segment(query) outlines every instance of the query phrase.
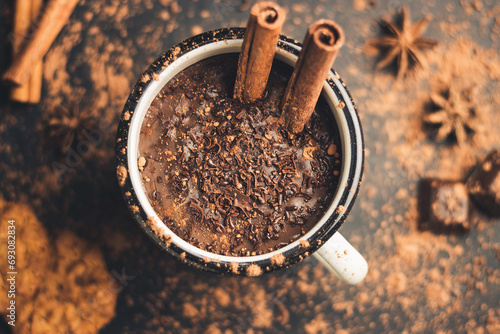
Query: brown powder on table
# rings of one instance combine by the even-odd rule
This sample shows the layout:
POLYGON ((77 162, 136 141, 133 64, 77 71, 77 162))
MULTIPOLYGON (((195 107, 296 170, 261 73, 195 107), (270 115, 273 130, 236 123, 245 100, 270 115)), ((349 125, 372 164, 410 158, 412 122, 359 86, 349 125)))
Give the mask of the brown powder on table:
POLYGON ((277 254, 271 257, 271 263, 276 265, 281 266, 285 263, 285 256, 282 254, 277 254))
POLYGON ((354 0, 353 3, 353 8, 357 11, 362 11, 375 7, 377 4, 375 0, 354 0))
MULTIPOLYGON (((70 232, 63 232, 58 235, 53 246, 49 244, 45 229, 29 207, 25 205, 5 202, 0 200, 0 224, 3 231, 7 231, 8 220, 15 220, 17 241, 16 246, 17 257, 16 270, 20 273, 16 277, 16 289, 17 321, 12 333, 23 333, 34 332, 39 333, 81 331, 87 333, 96 332, 115 316, 116 290, 113 286, 114 282, 107 269, 99 249, 89 244, 70 232)), ((0 283, 0 289, 4 291, 0 303, 6 307, 7 300, 2 299, 7 295, 3 279, 0 283)), ((2 239, 7 239, 7 235, 1 234, 2 239)))
MULTIPOLYGON (((150 54, 150 62, 163 51, 161 41, 178 26, 176 18, 182 9, 175 0, 163 0, 158 5, 160 13, 168 14, 168 21, 166 25, 149 24, 142 28, 144 33, 128 36, 127 24, 138 15, 153 11, 152 6, 129 1, 119 3, 97 4, 85 6, 77 11, 84 10, 83 18, 79 15, 73 15, 44 58, 44 95, 42 103, 45 110, 52 110, 57 106, 73 102, 96 110, 101 120, 107 122, 114 122, 123 106, 132 86, 135 81, 135 73, 140 73, 146 64, 134 64, 133 55, 147 49, 146 55, 150 54), (103 26, 113 29, 119 33, 112 36, 103 30, 103 26), (73 77, 75 68, 83 69, 81 77, 73 77)), ((113 153, 114 131, 105 134, 105 145, 98 145, 93 152, 93 156, 105 159, 113 153)))
POLYGON ((499 173, 493 181, 490 188, 495 194, 496 192, 496 201, 499 202, 500 202, 500 175, 499 173))
POLYGON ((252 327, 257 328, 271 328, 273 321, 273 317, 274 315, 273 310, 270 309, 267 302, 266 290, 262 287, 257 285, 251 285, 249 292, 254 296, 251 298, 245 298, 244 302, 252 311, 253 319, 251 323, 252 327))
POLYGON ((39 286, 39 291, 31 304, 27 301, 21 304, 20 315, 22 314, 25 321, 20 322, 21 327, 16 327, 20 333, 26 333, 30 327, 33 332, 65 332, 69 331, 96 332, 114 317, 117 294, 116 284, 107 269, 99 249, 80 239, 71 232, 63 232, 57 238, 55 245, 55 253, 57 261, 53 269, 48 271, 46 279, 43 284, 39 286))
POLYGON ((309 294, 313 295, 317 292, 318 286, 315 282, 299 281, 297 283, 297 287, 299 291, 305 294, 309 294))
POLYGON ((408 89, 405 85, 395 85, 395 89, 384 94, 383 105, 371 105, 370 110, 385 113, 389 112, 395 116, 387 118, 384 127, 388 136, 390 152, 396 157, 411 176, 427 176, 439 178, 461 179, 489 148, 500 142, 500 118, 496 107, 500 102, 500 97, 489 92, 498 90, 498 80, 500 80, 500 58, 491 50, 485 50, 464 38, 448 46, 442 46, 435 52, 428 55, 429 67, 418 71, 412 82, 407 84, 423 86, 428 84, 431 91, 440 92, 452 85, 464 95, 464 99, 469 100, 476 109, 475 121, 478 125, 476 133, 470 133, 466 145, 459 147, 454 142, 453 138, 447 140, 443 145, 432 141, 433 130, 421 120, 430 110, 430 99, 428 91, 423 89, 411 94, 410 101, 398 99, 401 93, 400 89, 408 89), (439 72, 433 69, 439 67, 439 72))
MULTIPOLYGON (((0 266, 5 272, 1 274, 7 278, 6 271, 23 273, 16 277, 16 297, 22 301, 27 301, 34 297, 38 291, 38 282, 44 282, 51 255, 49 241, 47 232, 30 207, 26 205, 6 202, 0 198, 0 245, 0 266), (8 267, 8 249, 7 245, 13 241, 15 241, 15 270, 6 270, 8 267), (12 220, 12 225, 8 222, 12 220), (13 225, 13 229, 8 227, 13 225)), ((8 295, 9 287, 9 282, 4 279, 0 280, 0 302, 1 312, 4 313, 9 303, 8 295)))
POLYGON ((227 307, 231 302, 231 298, 229 294, 223 289, 219 287, 215 289, 214 294, 215 299, 219 305, 223 307, 227 307))
MULTIPOLYGON (((413 77, 403 82, 394 82, 389 76, 377 75, 374 79, 380 98, 365 99, 360 108, 374 118, 383 117, 382 124, 373 121, 372 127, 381 125, 385 130, 384 146, 374 143, 375 153, 385 157, 384 170, 390 170, 387 181, 391 189, 398 185, 404 186, 380 208, 376 208, 369 199, 376 192, 384 194, 385 189, 369 177, 362 188, 360 207, 369 216, 369 226, 374 229, 374 239, 367 237, 364 241, 372 240, 366 246, 370 251, 368 262, 372 264, 365 285, 372 286, 374 291, 357 296, 362 309, 384 307, 390 300, 398 305, 414 324, 411 330, 420 331, 430 328, 450 328, 450 319, 461 314, 463 307, 469 303, 471 296, 485 289, 485 272, 489 275, 489 283, 499 280, 500 273, 491 262, 485 262, 481 265, 471 265, 463 262, 469 252, 486 252, 494 247, 494 242, 484 232, 466 239, 417 231, 416 227, 419 214, 416 199, 416 182, 421 177, 431 177, 464 180, 476 162, 483 158, 484 154, 500 142, 500 120, 497 107, 500 101, 497 93, 500 76, 500 61, 495 51, 484 49, 470 41, 462 39, 442 46, 427 55, 428 67, 417 69, 413 77), (423 117, 433 110, 428 91, 440 93, 451 85, 462 93, 464 100, 476 110, 475 116, 478 126, 474 133, 468 133, 466 145, 458 146, 452 136, 443 143, 436 143, 433 137, 435 131, 423 122, 423 117), (442 311, 429 322, 419 309, 419 305, 428 305, 429 309, 442 311), (397 215, 396 207, 401 207, 407 212, 403 215, 397 215), (384 289, 377 284, 381 279, 385 282, 384 289), (395 249, 394 253, 387 253, 387 249, 395 249), (394 172, 394 162, 399 172, 394 172)), ((485 225, 474 215, 472 220, 478 229, 486 229, 485 225)), ((477 323, 469 328, 481 330, 482 325, 477 323)))
MULTIPOLYGON (((2 168, 7 178, 2 185, 4 196, 9 199, 24 199, 38 209, 47 210, 47 203, 40 203, 44 199, 57 194, 61 187, 75 178, 74 170, 81 172, 88 162, 101 165, 101 171, 109 167, 109 157, 113 156, 115 141, 115 125, 127 97, 136 78, 136 73, 141 73, 146 65, 151 62, 164 50, 162 41, 178 26, 176 18, 181 9, 176 0, 162 0, 153 8, 152 3, 146 4, 128 0, 120 2, 111 2, 81 3, 70 18, 44 58, 44 78, 42 100, 39 107, 42 114, 50 119, 54 108, 72 103, 94 110, 100 122, 94 130, 99 131, 104 139, 99 145, 92 145, 92 153, 83 157, 83 163, 79 163, 65 171, 62 178, 53 168, 51 164, 55 162, 68 166, 64 156, 53 156, 54 150, 40 141, 30 149, 41 159, 29 162, 30 170, 20 171, 18 163, 28 165, 24 161, 29 155, 19 155, 19 151, 12 151, 8 144, 1 145, 0 151, 6 154, 2 161, 2 168), (169 14, 167 24, 159 25, 155 22, 143 27, 143 33, 128 35, 129 24, 139 15, 155 14, 163 11, 169 14), (144 62, 134 62, 133 57, 138 53, 143 54, 144 62), (24 188, 29 189, 29 194, 23 193, 24 188), (149 35, 148 30, 156 32, 149 35)), ((0 133, 4 133, 12 123, 23 122, 24 116, 12 114, 3 121, 0 133)), ((44 130, 39 124, 29 130, 36 130, 35 135, 44 130)), ((8 11, 2 15, 11 15, 8 6, 2 9, 8 11)))
POLYGON ((183 316, 189 318, 193 318, 197 317, 199 312, 198 311, 191 303, 184 303, 183 306, 183 316))
MULTIPOLYGON (((154 249, 141 245, 144 254, 155 253, 154 261, 141 260, 161 293, 138 296, 131 287, 123 290, 123 297, 132 313, 140 306, 142 311, 125 320, 122 332, 130 332, 130 328, 142 328, 146 331, 159 332, 168 325, 172 331, 203 332, 208 322, 210 330, 222 332, 226 329, 251 328, 254 313, 261 312, 243 301, 257 298, 252 293, 255 284, 266 292, 261 296, 269 310, 290 315, 289 327, 283 326, 277 316, 272 323, 273 329, 284 332, 306 327, 312 331, 323 328, 328 332, 347 333, 386 332, 395 326, 409 332, 442 331, 498 332, 500 328, 500 314, 485 297, 480 303, 474 295, 485 289, 493 292, 499 281, 498 263, 500 248, 498 241, 488 235, 491 228, 486 219, 480 219, 475 232, 464 239, 451 236, 436 236, 428 232, 422 233, 414 231, 418 214, 414 200, 415 187, 411 184, 395 198, 390 197, 382 209, 376 200, 387 196, 385 188, 372 179, 383 169, 391 182, 414 181, 422 175, 446 176, 448 167, 453 176, 463 177, 474 163, 484 155, 487 146, 499 141, 490 138, 478 150, 434 144, 427 131, 421 131, 423 107, 428 97, 414 92, 440 85, 426 81, 431 77, 440 77, 435 69, 419 71, 416 79, 392 85, 392 79, 377 72, 371 88, 351 89, 358 105, 364 126, 391 130, 368 145, 367 162, 379 155, 388 158, 379 166, 367 165, 367 173, 356 208, 366 215, 367 222, 363 226, 373 233, 363 234, 352 233, 349 240, 367 250, 371 270, 365 282, 353 288, 344 285, 311 260, 292 269, 254 279, 213 278, 186 269, 154 249), (216 294, 206 283, 224 290, 232 298, 227 308, 237 310, 233 313, 222 312, 210 302, 216 294), (175 301, 192 299, 191 304, 198 311, 199 322, 182 317, 182 307, 179 313, 175 301), (294 287, 297 281, 318 285, 315 294, 302 293, 294 287), (478 259, 468 265, 464 262, 473 253, 493 255, 493 261, 478 259), (452 165, 441 157, 453 157, 455 153, 459 160, 452 165), (400 292, 404 285, 403 272, 406 279, 406 291, 400 292), (352 307, 345 302, 351 300, 356 301, 352 307), (430 294, 441 288, 442 293, 430 294), (473 158, 465 157, 472 152, 473 158)), ((141 41, 130 37, 137 46, 130 47, 129 41, 110 38, 104 30, 92 28, 88 33, 79 26, 63 32, 56 44, 63 42, 70 44, 55 49, 48 64, 49 72, 46 77, 47 109, 73 96, 96 96, 100 106, 111 96, 120 95, 122 100, 112 101, 113 106, 102 108, 98 111, 108 118, 118 113, 135 78, 161 51, 165 34, 175 25, 169 23, 160 36, 154 36, 154 27, 145 28, 141 41), (102 66, 92 65, 93 70, 110 67, 117 72, 125 69, 125 77, 131 80, 125 90, 120 84, 117 91, 100 93, 91 86, 94 79, 74 79, 72 67, 86 67, 98 51, 107 55, 96 59, 102 66), (81 42, 91 46, 84 58, 68 51, 81 42), (147 50, 146 60, 137 62, 137 51, 147 50), (112 53, 106 44, 118 45, 123 42, 127 49, 116 48, 112 53), (124 58, 115 63, 117 53, 122 53, 124 58)), ((483 67, 477 80, 497 73, 497 60, 487 61, 492 51, 474 47, 475 52, 456 52, 457 47, 444 43, 435 52, 427 54, 431 65, 446 67, 451 57, 473 59, 464 68, 483 67), (450 58, 442 59, 450 51, 450 58)), ((99 26, 108 19, 112 27, 126 36, 127 14, 135 12, 142 14, 148 5, 140 4, 140 9, 130 2, 125 5, 114 4, 85 6, 84 24, 99 26)), ((493 41, 498 40, 497 7, 480 13, 474 8, 466 9, 468 15, 480 16, 479 25, 493 41)), ((498 116, 497 83, 493 80, 492 93, 481 92, 487 84, 478 82, 480 100, 487 109, 486 115, 498 116)), ((40 182, 37 192, 41 196, 51 197, 46 188, 58 185, 49 175, 40 182)), ((457 34, 463 34, 464 23, 445 23, 437 28, 457 34)), ((475 134, 472 142, 497 134, 498 125, 487 124, 484 133, 475 134)), ((157 14, 175 21, 169 1, 161 1, 164 10, 157 14)), ((8 175, 17 175, 17 179, 38 179, 48 170, 35 173, 30 177, 11 169, 8 175)), ((340 74, 352 76, 347 83, 368 78, 351 69, 340 74)), ((476 78, 465 76, 465 69, 456 80, 476 82, 476 78)), ((314 10, 314 15, 322 15, 326 7, 321 2, 314 10)), ((9 116, 1 128, 8 128, 15 117, 9 116)), ((105 150, 99 157, 109 157, 113 149, 105 150)), ((14 182, 9 182, 3 190, 10 193, 14 182)), ((97 84, 98 89, 107 89, 105 84, 97 84)), ((10 148, 5 144, 1 151, 8 152, 10 148)), ((82 19, 77 16, 70 24, 82 19)), ((240 25, 234 18, 226 18, 240 25)), ((300 37, 300 31, 291 34, 300 37)))
POLYGON ((331 333, 332 330, 329 323, 325 321, 324 316, 321 312, 312 320, 307 324, 304 327, 305 332, 308 334, 324 334, 331 333))
POLYGON ((247 275, 251 277, 258 276, 259 276, 262 274, 262 270, 258 265, 252 264, 248 266, 246 270, 247 275))

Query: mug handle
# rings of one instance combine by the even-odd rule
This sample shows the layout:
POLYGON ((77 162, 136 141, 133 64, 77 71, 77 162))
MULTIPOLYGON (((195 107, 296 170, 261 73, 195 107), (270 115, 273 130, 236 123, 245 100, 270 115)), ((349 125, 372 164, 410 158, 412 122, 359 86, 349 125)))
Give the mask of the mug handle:
POLYGON ((317 260, 338 277, 348 283, 353 285, 359 283, 366 277, 368 270, 368 265, 366 261, 360 253, 337 231, 326 243, 313 254, 317 260))

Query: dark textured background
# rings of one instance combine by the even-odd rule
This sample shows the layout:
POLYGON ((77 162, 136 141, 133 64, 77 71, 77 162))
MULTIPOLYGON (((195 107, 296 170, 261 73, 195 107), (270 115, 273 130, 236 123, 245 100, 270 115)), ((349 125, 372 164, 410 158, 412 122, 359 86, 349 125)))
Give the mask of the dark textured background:
MULTIPOLYGON (((101 246, 109 269, 113 274, 124 273, 135 277, 120 284, 116 315, 101 333, 184 332, 200 333, 208 329, 231 333, 286 332, 331 332, 338 330, 355 333, 378 332, 498 331, 498 314, 500 263, 493 244, 499 242, 500 224, 479 215, 486 223, 466 236, 440 236, 418 239, 415 259, 402 250, 398 237, 419 235, 414 224, 407 221, 408 197, 414 199, 419 176, 404 168, 391 149, 385 122, 395 114, 370 111, 371 101, 383 101, 385 94, 391 93, 391 84, 379 88, 370 78, 380 75, 390 77, 390 70, 374 71, 376 58, 362 52, 368 39, 379 36, 382 30, 377 22, 383 14, 393 18, 404 4, 409 5, 414 23, 428 12, 434 16, 424 36, 440 41, 445 47, 463 36, 486 49, 500 50, 499 42, 489 35, 499 11, 487 14, 487 10, 496 7, 495 1, 483 1, 481 10, 466 11, 465 1, 374 1, 363 10, 356 10, 350 1, 278 1, 289 12, 282 34, 301 40, 309 23, 320 18, 334 19, 344 27, 347 41, 334 66, 350 90, 357 104, 364 128, 367 151, 365 178, 358 200, 341 231, 367 258, 371 269, 367 281, 357 286, 349 286, 336 280, 311 257, 292 268, 257 278, 227 278, 197 271, 179 263, 152 244, 128 214, 115 179, 113 156, 115 129, 106 134, 105 142, 94 147, 91 154, 57 185, 50 165, 55 161, 64 163, 65 158, 55 146, 44 139, 43 118, 48 116, 55 105, 75 101, 83 108, 94 108, 99 118, 116 125, 129 90, 149 64, 168 48, 192 35, 192 27, 198 24, 204 31, 222 27, 245 25, 249 10, 237 10, 242 1, 179 1, 180 12, 175 14, 170 1, 81 1, 51 50, 70 45, 61 64, 68 78, 60 82, 45 77, 43 97, 39 106, 28 106, 9 102, 6 87, 0 87, 0 193, 8 200, 24 201, 31 204, 50 233, 60 229, 71 229, 80 236, 101 246), (431 282, 443 287, 449 297, 443 304, 433 299, 426 286, 431 282), (469 23, 468 28, 447 32, 440 23, 451 24, 464 21, 469 23), (409 190, 407 199, 394 196, 402 188, 409 190), (464 248, 462 254, 451 251, 457 246, 464 248), (118 8, 126 8, 125 15, 116 14, 118 8), (477 258, 485 259, 484 265, 477 266, 477 258), (167 11, 170 17, 165 20, 162 11, 167 11), (117 75, 109 79, 108 70, 117 75), (227 304, 221 296, 231 297, 227 304), (65 87, 53 87, 61 82, 65 87), (358 97, 355 92, 367 92, 358 97), (111 52, 105 45, 113 45, 111 52)), ((12 23, 13 1, 1 1, 0 6, 0 73, 10 64, 8 33, 12 23)), ((412 86, 401 90, 401 101, 412 98, 412 86)), ((489 148, 478 148, 478 159, 489 148)), ((425 83, 415 89, 426 90, 425 83)))

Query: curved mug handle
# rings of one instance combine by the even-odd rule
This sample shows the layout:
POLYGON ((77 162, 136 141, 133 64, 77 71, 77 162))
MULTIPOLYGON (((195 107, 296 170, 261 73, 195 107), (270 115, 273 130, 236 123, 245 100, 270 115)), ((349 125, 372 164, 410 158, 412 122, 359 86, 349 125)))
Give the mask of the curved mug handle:
POLYGON ((360 253, 337 231, 323 246, 313 254, 317 260, 338 277, 346 282, 350 284, 357 284, 363 280, 366 276, 368 271, 368 265, 366 261, 360 253))

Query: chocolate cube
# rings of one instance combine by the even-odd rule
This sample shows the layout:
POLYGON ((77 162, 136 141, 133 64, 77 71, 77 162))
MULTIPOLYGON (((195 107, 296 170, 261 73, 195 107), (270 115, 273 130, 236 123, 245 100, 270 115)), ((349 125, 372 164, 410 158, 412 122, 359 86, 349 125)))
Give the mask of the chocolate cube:
POLYGON ((466 186, 461 182, 431 179, 425 179, 421 181, 419 197, 419 229, 424 230, 431 230, 438 233, 464 233, 470 231, 471 226, 469 218, 470 210, 470 206, 466 186))
POLYGON ((500 150, 494 150, 489 153, 483 162, 477 165, 468 179, 466 184, 471 197, 475 204, 483 211, 487 214, 493 217, 500 217, 500 150))

